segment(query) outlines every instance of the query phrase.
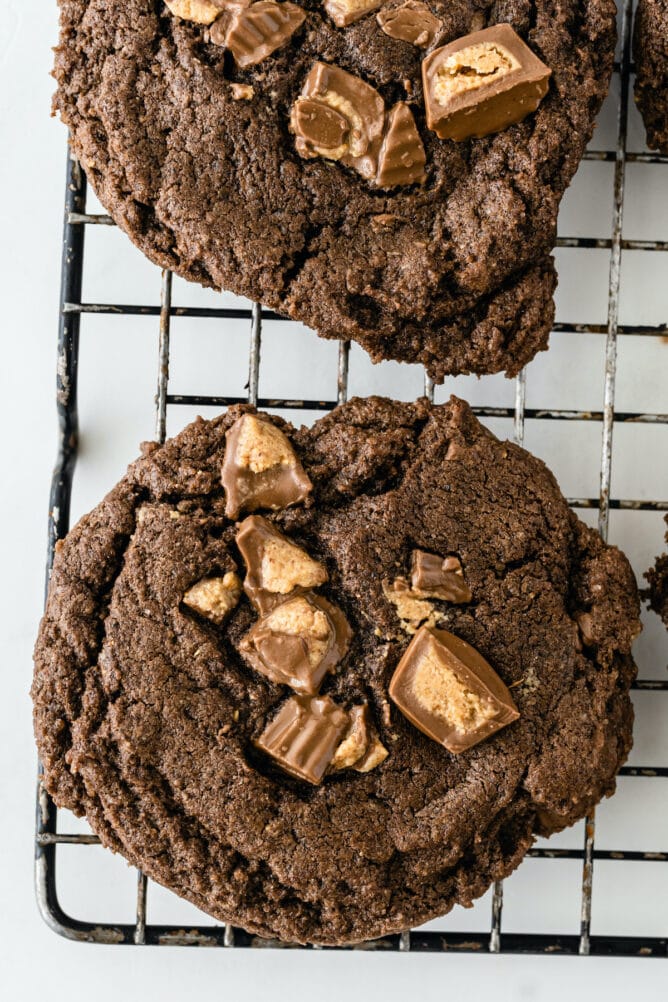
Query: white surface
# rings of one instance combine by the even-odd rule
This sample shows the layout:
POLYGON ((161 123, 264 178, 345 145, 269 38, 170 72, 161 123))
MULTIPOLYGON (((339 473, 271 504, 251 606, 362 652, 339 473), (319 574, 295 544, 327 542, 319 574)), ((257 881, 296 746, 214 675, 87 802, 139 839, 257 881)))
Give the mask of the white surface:
MULTIPOLYGON (((0 9, 0 163, 2 239, 0 246, 2 357, 0 376, 3 438, 0 600, 2 663, 0 706, 0 993, 9 1000, 68 999, 85 992, 98 1000, 211 996, 253 1000, 269 989, 277 1000, 307 999, 314 987, 321 1002, 361 997, 395 1000, 419 993, 427 1000, 479 996, 487 989, 500 999, 627 999, 631 993, 646 1000, 665 998, 668 970, 664 962, 552 958, 386 955, 93 947, 64 942, 48 931, 37 914, 32 889, 34 757, 29 708, 30 653, 41 608, 48 485, 55 448, 54 373, 64 159, 64 129, 47 117, 52 84, 47 74, 55 32, 54 4, 28 5, 22 0, 4 0, 0 9)), ((94 504, 135 454, 138 440, 152 436, 157 338, 155 320, 98 318, 83 323, 81 360, 82 451, 75 489, 75 516, 94 504)), ((611 864, 596 864, 593 931, 668 935, 666 864, 644 864, 610 880, 611 864)), ((221 335, 215 323, 174 323, 171 391, 233 393, 244 381, 246 330, 221 335)), ((602 337, 562 336, 528 370, 527 405, 600 408, 602 400, 602 337)), ((577 930, 579 864, 528 861, 507 883, 504 929, 577 930), (530 908, 532 892, 540 907, 530 908)), ((600 809, 597 836, 600 848, 667 849, 668 821, 665 780, 624 780, 616 797, 600 809)), ((129 918, 134 875, 119 860, 97 849, 62 852, 63 903, 81 917, 129 918)), ((84 298, 157 303, 160 276, 116 231, 90 231, 84 298)), ((336 347, 309 334, 273 328, 266 333, 260 393, 297 394, 302 385, 282 362, 293 357, 308 366, 310 395, 333 394, 336 347)), ((552 464, 566 494, 597 494, 600 425, 528 425, 525 443, 552 464)), ((628 497, 668 497, 668 470, 649 456, 649 445, 666 450, 666 429, 630 425, 616 428, 613 491, 628 497)), ((622 410, 666 410, 667 344, 630 338, 621 342, 618 405, 622 410)), ((559 319, 605 320, 608 252, 561 251, 559 319)), ((626 254, 622 279, 622 321, 660 322, 668 316, 667 256, 626 254)), ((564 203, 561 233, 609 235, 612 166, 585 164, 564 203)), ((626 236, 668 240, 667 168, 629 167, 626 236)), ((355 347, 351 354, 351 391, 414 396, 421 387, 419 371, 391 364, 373 368, 355 347)), ((639 573, 661 545, 661 520, 656 514, 612 513, 611 538, 625 547, 639 573)), ((666 695, 638 697, 639 716, 632 762, 667 764, 666 695)), ((666 677, 666 638, 655 617, 645 617, 647 628, 636 649, 642 675, 666 677)), ((514 384, 495 378, 449 380, 446 386, 479 403, 512 404, 514 384)), ((148 919, 189 921, 193 912, 161 889, 151 889, 148 919)), ((487 928, 489 903, 482 901, 471 914, 457 911, 443 924, 451 928, 487 928)), ((175 281, 177 304, 213 302, 213 295, 175 281)), ((614 111, 610 103, 595 145, 609 147, 614 137, 614 111)), ((171 409, 169 432, 191 419, 191 411, 171 409)), ((559 845, 581 845, 581 827, 560 837, 559 845)), ((634 117, 630 144, 639 149, 641 132, 634 117)), ((497 433, 511 434, 507 422, 489 422, 497 433)))

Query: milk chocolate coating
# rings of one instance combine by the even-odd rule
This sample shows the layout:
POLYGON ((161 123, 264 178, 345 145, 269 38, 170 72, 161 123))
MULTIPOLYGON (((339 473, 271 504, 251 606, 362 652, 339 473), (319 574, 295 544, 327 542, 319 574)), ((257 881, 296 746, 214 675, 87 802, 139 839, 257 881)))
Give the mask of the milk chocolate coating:
POLYGON ((472 594, 464 578, 462 566, 458 558, 450 556, 445 558, 419 550, 414 550, 411 556, 411 589, 426 597, 436 597, 455 604, 471 602, 472 594))
POLYGON ((424 147, 416 126, 411 110, 405 102, 398 102, 389 112, 384 136, 378 158, 377 185, 382 188, 387 188, 424 181, 426 157, 424 147))
POLYGON ((382 31, 390 37, 402 40, 421 48, 426 48, 431 45, 442 26, 441 20, 432 13, 426 5, 418 0, 407 0, 401 6, 381 9, 377 14, 376 19, 382 31))
POLYGON ((304 141, 314 147, 320 147, 327 150, 335 150, 344 143, 349 127, 347 120, 343 115, 323 102, 306 98, 299 100, 295 106, 293 119, 294 131, 304 141))
POLYGON ((238 528, 236 542, 244 560, 247 572, 244 582, 244 589, 251 602, 262 614, 270 611, 273 607, 298 591, 318 586, 326 582, 328 577, 326 569, 309 557, 307 553, 277 530, 269 521, 262 517, 253 515, 245 519, 238 528), (273 543, 284 548, 288 554, 293 553, 307 562, 307 566, 303 569, 301 579, 294 580, 294 586, 285 590, 272 589, 264 576, 263 565, 268 548, 273 543))
MULTIPOLYGON (((241 640, 239 648, 244 657, 255 670, 277 684, 287 685, 297 692, 312 695, 317 693, 326 674, 334 669, 348 651, 352 634, 350 627, 343 613, 339 608, 322 597, 311 593, 307 593, 300 597, 306 601, 313 612, 322 612, 327 620, 329 631, 322 657, 314 665, 309 658, 313 643, 313 637, 306 634, 295 634, 275 632, 267 621, 276 609, 261 617, 241 640)), ((280 607, 284 609, 298 598, 288 598, 280 607)))
POLYGON ((321 782, 334 754, 337 745, 349 724, 349 715, 327 696, 312 698, 295 696, 284 702, 278 713, 255 742, 256 746, 273 758, 282 769, 295 777, 316 785, 321 782))
POLYGON ((279 434, 283 440, 285 453, 290 462, 281 462, 257 472, 239 463, 238 454, 244 423, 250 418, 259 422, 259 428, 264 423, 259 416, 242 415, 226 433, 226 447, 221 475, 221 479, 226 495, 225 514, 235 520, 241 512, 262 509, 279 510, 306 500, 312 489, 312 485, 286 436, 273 425, 269 426, 273 435, 279 434))
POLYGON ((519 714, 509 690, 486 660, 471 646, 448 631, 422 627, 416 634, 401 659, 390 682, 389 695, 406 717, 420 730, 455 754, 468 750, 517 719, 519 714), (429 706, 416 690, 418 675, 427 658, 431 658, 438 678, 439 670, 446 683, 443 697, 447 700, 447 680, 454 680, 455 686, 462 687, 481 708, 480 722, 468 728, 458 726, 442 713, 429 706))
POLYGON ((442 139, 461 140, 489 135, 520 121, 535 110, 547 92, 551 70, 537 58, 507 23, 498 25, 467 35, 430 53, 422 64, 422 72, 427 125, 442 139), (449 77, 444 65, 459 52, 473 47, 496 53, 503 64, 498 69, 477 73, 474 66, 466 66, 449 77), (439 100, 439 83, 450 79, 454 89, 450 96, 442 92, 439 100), (457 80, 464 84, 458 88, 454 85, 457 80))
MULTIPOLYGON (((286 43, 303 22, 306 14, 300 7, 287 1, 278 3, 273 0, 260 0, 247 7, 234 10, 228 21, 224 36, 224 44, 232 53, 237 64, 242 68, 255 65, 286 43)), ((212 39, 218 42, 218 37, 212 32, 212 39)))

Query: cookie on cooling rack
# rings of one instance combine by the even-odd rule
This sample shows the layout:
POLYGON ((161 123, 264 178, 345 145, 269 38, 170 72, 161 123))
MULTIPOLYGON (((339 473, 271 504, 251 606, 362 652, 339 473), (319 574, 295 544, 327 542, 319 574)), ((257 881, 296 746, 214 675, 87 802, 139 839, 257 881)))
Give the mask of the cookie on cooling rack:
POLYGON ((644 121, 648 146, 668 155, 668 0, 639 0, 635 21, 633 45, 636 72, 635 99, 644 121))
MULTIPOLYGON (((654 566, 647 571, 644 576, 649 583, 649 588, 645 590, 645 597, 650 608, 654 610, 668 628, 668 552, 657 556, 654 566)), ((668 514, 664 519, 668 527, 668 514)), ((665 538, 668 544, 668 531, 665 538)))
POLYGON ((631 746, 632 711, 628 692, 635 670, 629 647, 639 629, 636 585, 626 558, 573 515, 543 462, 485 430, 461 399, 438 406, 375 398, 350 401, 308 428, 295 429, 281 420, 238 406, 213 421, 198 420, 163 446, 149 445, 116 488, 59 543, 35 654, 35 729, 48 790, 58 804, 86 817, 105 845, 212 915, 265 937, 308 943, 349 944, 404 929, 472 901, 519 864, 536 833, 547 834, 573 822, 614 789, 615 775, 631 746))
POLYGON ((546 345, 553 318, 554 265, 551 258, 559 200, 576 169, 610 79, 615 35, 615 6, 612 0, 508 0, 494 4, 489 0, 330 0, 306 4, 268 0, 61 0, 61 37, 55 61, 56 109, 70 128, 72 145, 98 195, 115 220, 151 259, 191 280, 244 295, 307 324, 326 337, 356 339, 375 360, 387 358, 424 363, 436 381, 448 373, 517 371, 546 345))

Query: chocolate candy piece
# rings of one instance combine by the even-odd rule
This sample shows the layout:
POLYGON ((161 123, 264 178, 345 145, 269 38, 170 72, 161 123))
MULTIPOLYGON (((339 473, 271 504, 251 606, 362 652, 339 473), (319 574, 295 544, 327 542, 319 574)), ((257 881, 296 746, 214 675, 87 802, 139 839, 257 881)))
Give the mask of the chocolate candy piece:
POLYGON ((397 102, 389 112, 384 136, 378 158, 377 185, 382 188, 387 188, 424 181, 426 157, 422 140, 417 130, 411 110, 405 102, 397 102))
POLYGON ((429 597, 438 598, 456 604, 471 602, 472 594, 464 578, 462 564, 456 556, 443 557, 420 550, 414 550, 411 557, 411 590, 420 597, 429 597))
POLYGON ((455 754, 465 751, 517 719, 519 713, 508 689, 484 658, 469 644, 448 631, 422 627, 412 640, 394 672, 388 694, 402 712, 417 728, 455 754))
POLYGON ((310 557, 303 549, 292 542, 281 533, 265 518, 253 515, 245 519, 238 528, 236 542, 246 565, 247 573, 244 583, 244 589, 250 600, 261 613, 266 613, 298 589, 304 590, 316 587, 326 582, 328 578, 327 572, 321 564, 310 557))
POLYGON ((295 147, 302 158, 322 157, 340 162, 355 169, 365 178, 372 179, 376 176, 377 162, 385 120, 383 98, 374 88, 361 79, 333 65, 315 62, 291 111, 290 128, 296 136, 295 147), (340 118, 331 118, 326 130, 326 144, 320 145, 317 138, 324 127, 316 124, 316 139, 313 138, 313 117, 318 105, 323 107, 320 120, 324 119, 325 109, 332 109, 340 118), (332 141, 335 128, 341 135, 341 142, 335 147, 328 145, 332 141), (346 121, 345 132, 340 117, 346 121), (305 109, 302 102, 308 102, 305 109))
POLYGON ((391 37, 402 40, 421 48, 426 48, 432 44, 435 37, 442 27, 442 22, 429 9, 426 5, 418 0, 407 0, 400 6, 389 8, 383 8, 377 15, 376 19, 382 31, 391 37))
POLYGON ((330 771, 339 771, 343 769, 350 768, 357 772, 366 773, 377 767, 388 755, 387 749, 383 746, 368 719, 368 707, 365 705, 353 706, 349 712, 349 723, 348 728, 334 754, 330 767, 330 771))
POLYGON ((272 0, 260 0, 247 7, 233 9, 229 17, 225 15, 221 20, 221 29, 211 33, 212 41, 222 44, 231 51, 236 63, 242 68, 255 65, 286 43, 303 22, 306 14, 298 5, 288 2, 277 3, 272 0))
POLYGON ((226 494, 226 515, 235 520, 242 511, 254 511, 261 508, 279 510, 304 500, 312 490, 312 484, 302 467, 287 437, 273 424, 257 415, 244 413, 226 433, 226 448, 221 477, 226 494))
POLYGON ((325 9, 330 16, 337 27, 345 27, 360 19, 381 5, 382 0, 324 0, 324 5, 325 9))
POLYGON ((400 577, 391 582, 383 581, 382 586, 384 597, 394 605, 397 615, 401 622, 402 629, 409 634, 414 634, 420 625, 424 623, 428 625, 435 625, 437 611, 433 604, 416 595, 404 578, 400 577))
POLYGON ((330 767, 333 772, 352 767, 366 755, 371 738, 368 717, 368 707, 365 705, 353 706, 349 713, 348 727, 333 756, 330 767))
POLYGON ((280 767, 291 775, 315 785, 320 784, 333 757, 336 748, 349 723, 348 714, 328 697, 317 697, 313 698, 294 696, 281 705, 278 713, 255 742, 256 746, 273 758, 280 767))
POLYGON ((551 70, 537 58, 507 23, 498 25, 470 34, 432 52, 422 63, 422 69, 427 125, 442 139, 463 140, 472 137, 481 137, 501 130, 533 113, 547 92, 551 70))
POLYGON ((341 610, 320 596, 307 593, 289 598, 260 618, 243 638, 240 644, 240 651, 252 667, 275 683, 288 685, 297 692, 312 695, 317 693, 324 677, 345 656, 350 644, 351 630, 341 610))
POLYGON ((352 767, 355 771, 362 773, 366 773, 371 771, 383 762, 387 758, 389 754, 376 735, 372 733, 366 752, 352 767))

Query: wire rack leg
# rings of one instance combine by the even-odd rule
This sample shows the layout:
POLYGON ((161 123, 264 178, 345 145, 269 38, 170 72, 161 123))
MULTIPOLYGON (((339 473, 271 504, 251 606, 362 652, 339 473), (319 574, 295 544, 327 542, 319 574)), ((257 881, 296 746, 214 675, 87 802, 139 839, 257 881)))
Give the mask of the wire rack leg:
POLYGON ((262 319, 261 305, 255 302, 252 308, 249 362, 248 395, 248 403, 257 406, 258 402, 260 355, 261 355, 262 319))
POLYGON ((172 295, 172 271, 164 270, 162 274, 159 337, 159 357, 158 380, 156 398, 156 438, 158 442, 163 443, 166 437, 166 418, 169 372, 170 350, 170 326, 172 295))
MULTIPOLYGON (((618 109, 611 247, 609 271, 609 286, 605 365, 604 403, 602 433, 598 526, 600 534, 604 541, 608 539, 614 414, 622 243, 623 209, 625 179, 632 11, 632 0, 626 0, 622 13, 621 41, 622 57, 620 80, 620 100, 618 109)), ((591 912, 592 907, 595 827, 595 811, 586 817, 581 899, 581 923, 579 953, 586 956, 590 953, 591 912)))

